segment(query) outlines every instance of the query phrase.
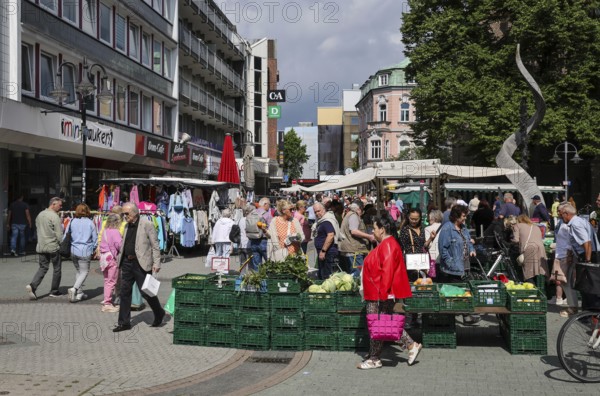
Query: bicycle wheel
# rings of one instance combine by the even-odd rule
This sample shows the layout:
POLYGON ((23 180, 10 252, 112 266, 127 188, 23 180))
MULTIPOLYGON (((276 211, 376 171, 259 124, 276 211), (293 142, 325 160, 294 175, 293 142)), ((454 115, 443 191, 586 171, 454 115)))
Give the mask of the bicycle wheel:
POLYGON ((557 341, 557 351, 558 357, 563 368, 574 378, 582 382, 596 383, 600 382, 600 327, 599 320, 600 314, 593 312, 584 312, 570 318, 562 327, 559 333, 557 341))

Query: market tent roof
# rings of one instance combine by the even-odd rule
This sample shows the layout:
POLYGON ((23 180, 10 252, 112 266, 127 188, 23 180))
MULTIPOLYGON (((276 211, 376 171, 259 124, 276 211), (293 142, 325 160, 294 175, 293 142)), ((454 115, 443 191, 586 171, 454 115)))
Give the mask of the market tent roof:
MULTIPOLYGON (((519 191, 516 187, 510 183, 445 183, 443 187, 449 191, 499 191, 519 191)), ((537 186, 542 192, 551 193, 555 192, 557 193, 564 192, 564 188, 559 186, 537 186)))
POLYGON ((209 180, 188 178, 162 177, 151 177, 149 178, 119 178, 103 179, 101 183, 110 184, 125 184, 148 185, 186 186, 201 188, 215 188, 228 185, 228 183, 209 180))
POLYGON ((297 192, 304 191, 307 189, 297 184, 294 185, 286 188, 282 188, 281 191, 288 192, 292 193, 293 192, 297 192))
POLYGON ((399 179, 415 179, 438 178, 444 176, 451 178, 471 178, 492 177, 501 176, 517 172, 517 170, 500 168, 470 166, 448 165, 441 164, 439 159, 428 159, 426 160, 396 161, 383 162, 379 163, 374 167, 367 168, 351 174, 333 179, 327 181, 306 189, 306 191, 314 192, 332 190, 338 190, 370 182, 376 178, 399 179))

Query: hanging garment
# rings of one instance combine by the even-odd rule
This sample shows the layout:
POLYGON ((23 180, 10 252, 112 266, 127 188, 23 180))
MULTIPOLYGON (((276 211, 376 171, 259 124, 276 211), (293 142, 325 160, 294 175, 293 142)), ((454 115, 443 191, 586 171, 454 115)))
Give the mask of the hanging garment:
POLYGON ((139 196, 138 189, 137 185, 133 185, 130 192, 130 198, 129 196, 130 202, 134 202, 137 206, 139 203, 139 196))
POLYGON ((192 195, 190 190, 189 189, 185 189, 183 192, 183 198, 188 209, 191 208, 195 207, 194 206, 192 195))
POLYGON ((187 247, 192 247, 195 245, 196 237, 196 229, 194 219, 190 217, 186 217, 188 218, 183 219, 182 226, 181 237, 180 242, 182 246, 187 247))
POLYGON ((162 212, 166 214, 168 213, 169 205, 169 196, 165 190, 163 189, 157 196, 156 201, 155 201, 157 205, 157 209, 162 211, 162 212))
POLYGON ((209 203, 209 211, 208 215, 210 223, 216 223, 216 222, 221 216, 220 210, 219 210, 218 206, 218 202, 220 198, 218 193, 215 189, 211 196, 209 203))
POLYGON ((192 193, 193 199, 193 207, 198 207, 205 206, 204 194, 202 189, 198 188, 195 188, 192 193))
POLYGON ((116 186, 113 191, 113 205, 108 209, 110 210, 115 206, 119 205, 119 206, 121 205, 120 194, 120 187, 118 186, 116 186))

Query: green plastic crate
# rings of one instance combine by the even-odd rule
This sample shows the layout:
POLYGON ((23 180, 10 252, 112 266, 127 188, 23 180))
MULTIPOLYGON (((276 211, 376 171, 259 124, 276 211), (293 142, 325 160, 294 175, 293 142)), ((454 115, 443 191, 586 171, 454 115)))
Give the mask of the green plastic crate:
POLYGON ((247 329, 270 329, 270 312, 255 311, 240 311, 237 317, 237 326, 240 330, 247 329))
POLYGON ((333 331, 337 331, 338 325, 338 315, 329 313, 306 313, 304 321, 306 330, 313 329, 329 329, 333 331))
MULTIPOLYGON (((225 309, 236 310, 238 306, 238 296, 235 292, 221 291, 206 291, 206 307, 212 309, 225 309)), ((177 292, 176 295, 177 298, 177 292)))
POLYGON ((352 331, 340 331, 338 334, 338 350, 342 351, 364 349, 368 349, 370 345, 370 337, 368 332, 365 328, 360 330, 352 331))
POLYGON ((528 335, 512 334, 511 333, 506 325, 501 324, 501 333, 505 339, 508 345, 508 348, 511 354, 522 354, 543 355, 547 354, 547 334, 528 335))
POLYGON ((532 333, 545 334, 547 330, 547 319, 546 314, 512 314, 508 315, 501 315, 501 320, 508 328, 510 332, 514 334, 527 335, 532 333))
POLYGON ((206 309, 193 306, 180 306, 176 307, 174 316, 175 322, 185 326, 185 325, 206 324, 206 309))
POLYGON ((204 308, 206 301, 206 295, 204 291, 198 290, 189 290, 184 289, 178 290, 175 294, 175 305, 176 307, 191 306, 199 308, 204 308))
POLYGON ((299 294, 301 291, 301 286, 297 279, 285 278, 275 278, 271 277, 266 279, 267 287, 267 293, 272 294, 299 294))
POLYGON ((232 292, 235 291, 235 286, 238 276, 234 275, 225 275, 211 274, 210 279, 207 279, 205 285, 205 290, 220 291, 228 291, 232 292))
POLYGON ((363 309, 366 304, 362 297, 359 293, 355 292, 339 292, 339 291, 335 293, 336 298, 337 310, 340 311, 359 311, 363 309))
POLYGON ((298 295, 294 295, 279 294, 275 295, 271 295, 271 310, 280 310, 284 311, 291 310, 301 310, 303 306, 303 299, 298 295))
POLYGON ((206 328, 203 326, 186 326, 175 323, 173 335, 173 343, 183 345, 205 345, 206 341, 206 328))
POLYGON ((438 312, 440 303, 438 287, 437 283, 432 285, 411 285, 412 297, 403 299, 404 308, 405 312, 438 312))
POLYGON ((219 329, 212 329, 209 327, 206 332, 206 346, 225 347, 235 348, 238 344, 238 331, 223 331, 219 329))
POLYGON ((310 330, 305 331, 305 336, 304 340, 306 349, 331 350, 336 350, 338 347, 338 334, 339 333, 325 330, 320 331, 310 330))
POLYGON ((367 327, 366 316, 366 312, 363 312, 359 314, 338 314, 338 328, 340 332, 345 332, 354 330, 359 329, 366 329, 367 327))
POLYGON ((305 292, 302 294, 303 308, 305 312, 336 312, 337 308, 335 294, 331 293, 313 293, 305 292))
MULTIPOLYGON (((474 304, 473 297, 457 297, 443 296, 440 291, 440 306, 439 311, 462 312, 472 312, 474 309, 474 304)), ((464 283, 455 283, 450 285, 465 289, 466 291, 470 291, 469 285, 464 283)), ((441 291, 442 286, 440 286, 441 291)))
POLYGON ((292 329, 300 331, 304 329, 304 317, 300 311, 273 311, 271 314, 271 329, 292 329))
POLYGON ((422 339, 423 346, 426 348, 438 348, 455 349, 457 345, 456 338, 456 331, 451 330, 445 331, 429 331, 423 330, 422 339))
POLYGON ((305 350, 304 341, 304 332, 285 332, 281 333, 275 332, 271 332, 271 350, 277 350, 300 351, 305 350))
POLYGON ((545 295, 538 289, 531 289, 529 290, 508 290, 508 309, 512 312, 547 312, 547 301, 545 295))
POLYGON ((172 288, 179 290, 205 290, 207 281, 213 277, 213 275, 199 274, 186 274, 172 279, 172 288))
POLYGON ((234 328, 237 323, 237 314, 235 311, 223 309, 212 309, 207 312, 206 317, 206 322, 209 326, 225 328, 226 327, 234 328))
POLYGON ((238 303, 238 309, 241 311, 263 311, 267 312, 270 308, 270 297, 268 294, 252 292, 243 292, 239 294, 238 303))
POLYGON ((442 328, 442 329, 446 328, 450 328, 455 329, 456 322, 455 319, 455 315, 449 314, 423 314, 422 319, 423 328, 431 329, 442 328))
POLYGON ((469 281, 469 285, 473 294, 474 306, 479 307, 494 306, 505 307, 507 303, 507 296, 504 282, 499 281, 476 280, 478 281, 469 281))
POLYGON ((267 331, 251 331, 245 330, 238 333, 238 348, 242 349, 263 350, 268 350, 270 346, 270 333, 267 331))

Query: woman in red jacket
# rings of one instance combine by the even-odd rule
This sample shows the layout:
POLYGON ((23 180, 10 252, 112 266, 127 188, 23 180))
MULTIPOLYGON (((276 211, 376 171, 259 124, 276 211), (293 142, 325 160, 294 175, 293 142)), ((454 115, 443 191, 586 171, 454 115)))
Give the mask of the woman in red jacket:
MULTIPOLYGON (((392 313, 396 299, 408 298, 412 296, 405 264, 401 248, 396 238, 396 229, 394 220, 387 213, 381 217, 373 219, 374 237, 379 242, 378 246, 369 253, 364 261, 362 281, 367 314, 376 313, 392 313)), ((370 369, 383 367, 380 356, 384 342, 371 339, 369 354, 362 363, 356 367, 360 369, 370 369)), ((408 364, 412 365, 423 346, 416 342, 404 330, 399 343, 403 349, 408 349, 409 353, 408 364)))

